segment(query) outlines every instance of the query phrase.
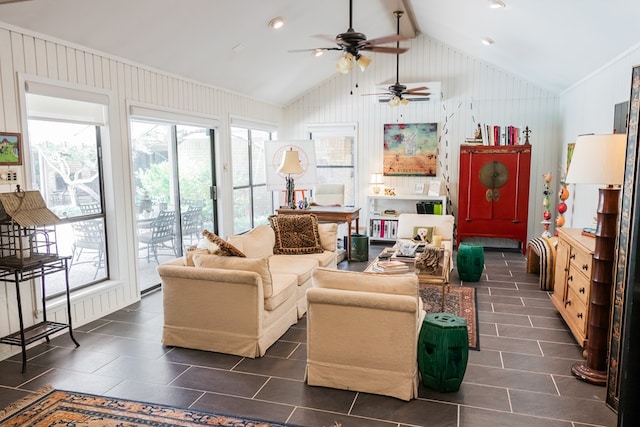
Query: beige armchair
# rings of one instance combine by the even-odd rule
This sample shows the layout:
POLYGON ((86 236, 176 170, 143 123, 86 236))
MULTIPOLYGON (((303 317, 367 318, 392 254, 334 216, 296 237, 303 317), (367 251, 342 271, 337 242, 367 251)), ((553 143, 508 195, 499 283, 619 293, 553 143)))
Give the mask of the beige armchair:
POLYGON ((395 397, 404 400, 410 400, 417 396, 418 383, 417 346, 420 328, 425 314, 418 292, 418 281, 415 274, 382 275, 374 273, 352 272, 319 268, 313 275, 313 287, 307 291, 308 309, 307 320, 308 340, 306 381, 308 385, 359 391, 395 397))

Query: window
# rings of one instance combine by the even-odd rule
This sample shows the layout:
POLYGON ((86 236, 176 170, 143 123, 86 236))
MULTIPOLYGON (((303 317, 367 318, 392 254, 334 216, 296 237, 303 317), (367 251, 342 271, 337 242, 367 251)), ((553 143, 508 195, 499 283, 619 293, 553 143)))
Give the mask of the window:
POLYGON ((356 197, 355 192, 356 185, 355 180, 355 127, 351 126, 324 126, 320 128, 310 128, 310 138, 314 140, 317 167, 316 174, 318 183, 341 184, 345 184, 345 205, 354 205, 356 197))
MULTIPOLYGON (((102 145, 101 139, 105 129, 106 107, 100 104, 31 93, 27 93, 28 150, 30 155, 31 187, 40 191, 48 208, 62 220, 56 227, 57 249, 59 255, 69 256, 69 288, 78 289, 108 278, 108 266, 106 228, 105 224, 101 149, 102 145)), ((46 278, 45 297, 54 297, 63 293, 65 289, 64 272, 58 272, 46 278)))
POLYGON ((233 176, 233 233, 238 234, 249 230, 257 225, 266 223, 268 217, 274 210, 272 192, 267 190, 265 169, 266 165, 264 141, 275 139, 277 138, 275 131, 260 130, 242 127, 231 127, 232 166, 233 176))

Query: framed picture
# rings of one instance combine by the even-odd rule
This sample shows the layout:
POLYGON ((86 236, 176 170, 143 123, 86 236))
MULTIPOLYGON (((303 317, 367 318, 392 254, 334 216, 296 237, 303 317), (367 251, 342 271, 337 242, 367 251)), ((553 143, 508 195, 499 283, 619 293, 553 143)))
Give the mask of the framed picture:
POLYGON ((0 132, 0 165, 22 165, 22 157, 21 134, 17 133, 0 132))
POLYGON ((418 124, 384 124, 384 149, 383 170, 384 176, 436 176, 438 142, 437 141, 437 123, 422 123, 418 124))
POLYGON ((424 192, 425 184, 423 183, 416 183, 414 186, 414 193, 417 194, 423 194, 424 192))

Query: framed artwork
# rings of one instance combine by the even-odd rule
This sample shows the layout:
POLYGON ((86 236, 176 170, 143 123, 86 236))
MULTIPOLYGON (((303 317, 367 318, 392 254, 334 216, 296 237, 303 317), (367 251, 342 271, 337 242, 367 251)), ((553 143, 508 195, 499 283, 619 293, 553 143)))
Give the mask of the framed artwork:
POLYGON ((0 165, 22 165, 22 158, 21 135, 20 133, 16 133, 0 132, 0 165))
POLYGON ((414 193, 417 194, 423 194, 424 192, 425 184, 423 183, 416 183, 414 186, 414 193))
POLYGON ((424 123, 420 124, 384 124, 384 149, 383 172, 384 176, 436 176, 437 156, 437 123, 424 123))

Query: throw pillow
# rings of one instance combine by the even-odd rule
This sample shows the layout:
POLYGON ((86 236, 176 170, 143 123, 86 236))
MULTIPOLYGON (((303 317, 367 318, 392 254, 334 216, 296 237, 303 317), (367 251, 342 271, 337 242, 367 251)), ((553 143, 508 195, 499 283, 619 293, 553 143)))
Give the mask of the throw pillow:
POLYGON ((300 215, 270 215, 269 220, 275 234, 275 244, 273 250, 274 254, 299 254, 322 253, 324 252, 319 235, 317 217, 312 214, 302 214, 300 215))
POLYGON ((189 266, 191 267, 195 266, 193 259, 193 257, 197 254, 207 254, 209 253, 207 249, 200 249, 195 247, 191 247, 193 248, 190 248, 186 251, 185 252, 183 256, 184 258, 184 262, 185 266, 189 266))
POLYGON ((212 233, 205 229, 201 234, 208 239, 210 243, 214 244, 216 246, 209 246, 208 249, 210 253, 218 255, 226 256, 247 257, 244 253, 228 242, 216 235, 217 234, 212 233))
POLYGON ((264 298, 270 298, 273 294, 273 285, 272 278, 269 266, 268 258, 264 257, 260 258, 248 258, 234 257, 206 254, 197 254, 193 256, 195 267, 248 271, 258 273, 262 279, 264 298))
POLYGON ((433 231, 433 227, 429 226, 413 226, 412 240, 416 242, 425 243, 430 243, 432 240, 433 231))

